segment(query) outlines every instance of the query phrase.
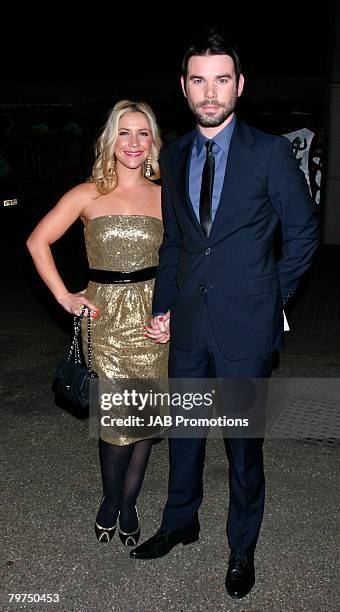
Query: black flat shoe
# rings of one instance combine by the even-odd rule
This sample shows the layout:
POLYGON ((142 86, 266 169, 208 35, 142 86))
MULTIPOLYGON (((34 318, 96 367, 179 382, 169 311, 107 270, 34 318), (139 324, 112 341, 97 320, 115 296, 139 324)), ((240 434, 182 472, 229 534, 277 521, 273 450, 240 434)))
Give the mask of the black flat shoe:
POLYGON ((185 545, 195 542, 199 539, 199 529, 197 527, 193 528, 171 531, 159 530, 154 536, 147 540, 141 545, 130 552, 130 557, 137 559, 152 559, 162 557, 169 553, 173 547, 181 543, 185 545))
MULTIPOLYGON (((96 538, 97 536, 98 541, 104 543, 108 543, 113 537, 117 528, 118 518, 114 526, 110 527, 103 527, 99 525, 96 520, 94 527, 95 527, 96 538)), ((103 496, 101 501, 100 508, 105 498, 105 497, 103 496)), ((97 515, 98 517, 99 512, 99 510, 97 515)))
POLYGON ((96 536, 99 542, 106 543, 108 543, 113 537, 115 533, 117 527, 117 523, 112 527, 108 528, 104 527, 102 527, 95 522, 95 530, 96 536))
POLYGON ((233 599, 240 599, 247 595, 251 590, 255 583, 255 576, 254 559, 252 554, 248 555, 239 553, 232 551, 229 561, 229 565, 225 580, 225 584, 227 592, 233 599))
POLYGON ((128 547, 131 546, 136 546, 139 540, 140 536, 140 526, 138 512, 136 506, 135 508, 137 517, 138 525, 137 529, 135 531, 131 532, 125 532, 121 530, 118 520, 118 524, 119 536, 123 544, 128 547))

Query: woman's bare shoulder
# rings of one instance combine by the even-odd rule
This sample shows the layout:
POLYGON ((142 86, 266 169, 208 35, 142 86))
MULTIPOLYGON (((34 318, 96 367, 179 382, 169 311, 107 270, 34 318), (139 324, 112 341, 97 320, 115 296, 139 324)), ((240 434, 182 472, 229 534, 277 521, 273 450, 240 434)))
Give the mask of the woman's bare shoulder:
POLYGON ((95 199, 99 195, 97 191, 96 186, 91 182, 85 182, 75 186, 68 191, 65 195, 71 199, 76 199, 81 198, 82 200, 91 201, 95 199))

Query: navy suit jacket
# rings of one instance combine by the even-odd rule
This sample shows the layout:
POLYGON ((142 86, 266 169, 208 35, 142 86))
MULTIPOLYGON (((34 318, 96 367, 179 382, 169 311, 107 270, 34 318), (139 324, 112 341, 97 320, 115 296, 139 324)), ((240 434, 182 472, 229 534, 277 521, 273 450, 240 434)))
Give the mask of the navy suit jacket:
POLYGON ((161 150, 160 161, 162 177, 162 201, 164 225, 164 239, 159 251, 159 264, 153 299, 153 313, 170 311, 171 340, 176 346, 189 351, 195 343, 204 296, 207 300, 212 325, 219 348, 227 359, 245 359, 269 353, 280 348, 283 341, 283 300, 294 292, 302 275, 309 267, 318 244, 318 221, 303 172, 299 168, 289 141, 284 137, 264 133, 237 120, 231 142, 225 176, 219 204, 209 237, 205 236, 194 212, 189 196, 189 166, 195 131, 165 145, 161 150), (282 256, 278 262, 274 256, 274 238, 279 227, 282 238, 282 256))

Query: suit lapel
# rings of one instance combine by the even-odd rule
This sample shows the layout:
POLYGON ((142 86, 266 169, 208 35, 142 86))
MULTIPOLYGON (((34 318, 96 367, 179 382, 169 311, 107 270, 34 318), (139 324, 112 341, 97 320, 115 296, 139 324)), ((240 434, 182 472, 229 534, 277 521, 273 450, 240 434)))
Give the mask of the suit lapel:
POLYGON ((234 196, 237 192, 242 175, 242 170, 245 162, 249 156, 249 149, 254 139, 248 126, 242 122, 236 120, 234 131, 231 139, 224 179, 219 202, 209 237, 207 239, 204 233, 194 211, 189 194, 189 178, 191 154, 194 143, 195 130, 189 133, 179 140, 177 148, 173 155, 173 174, 177 197, 181 207, 184 205, 185 211, 202 239, 206 241, 216 234, 223 221, 230 213, 232 208, 234 196))
POLYGON ((240 121, 236 120, 234 131, 231 139, 224 179, 219 202, 209 237, 216 233, 224 218, 226 218, 230 212, 232 207, 233 195, 237 193, 239 183, 243 166, 243 161, 247 159, 249 155, 248 148, 253 140, 253 138, 247 126, 240 121))
POLYGON ((173 175, 175 178, 175 183, 177 194, 179 196, 179 202, 184 202, 185 210, 191 221, 204 239, 206 239, 205 235, 197 218, 192 205, 189 193, 189 180, 191 155, 194 142, 195 131, 189 134, 180 142, 177 150, 173 158, 173 175))

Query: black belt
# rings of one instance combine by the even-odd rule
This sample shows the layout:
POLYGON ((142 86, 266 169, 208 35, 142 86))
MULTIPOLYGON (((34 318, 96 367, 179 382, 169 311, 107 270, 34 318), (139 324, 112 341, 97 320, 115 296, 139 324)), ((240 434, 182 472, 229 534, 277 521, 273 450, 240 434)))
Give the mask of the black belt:
POLYGON ((140 282, 152 279, 156 277, 157 270, 157 266, 150 267, 130 272, 114 271, 110 271, 95 269, 89 269, 89 280, 97 283, 104 284, 123 284, 140 282))

